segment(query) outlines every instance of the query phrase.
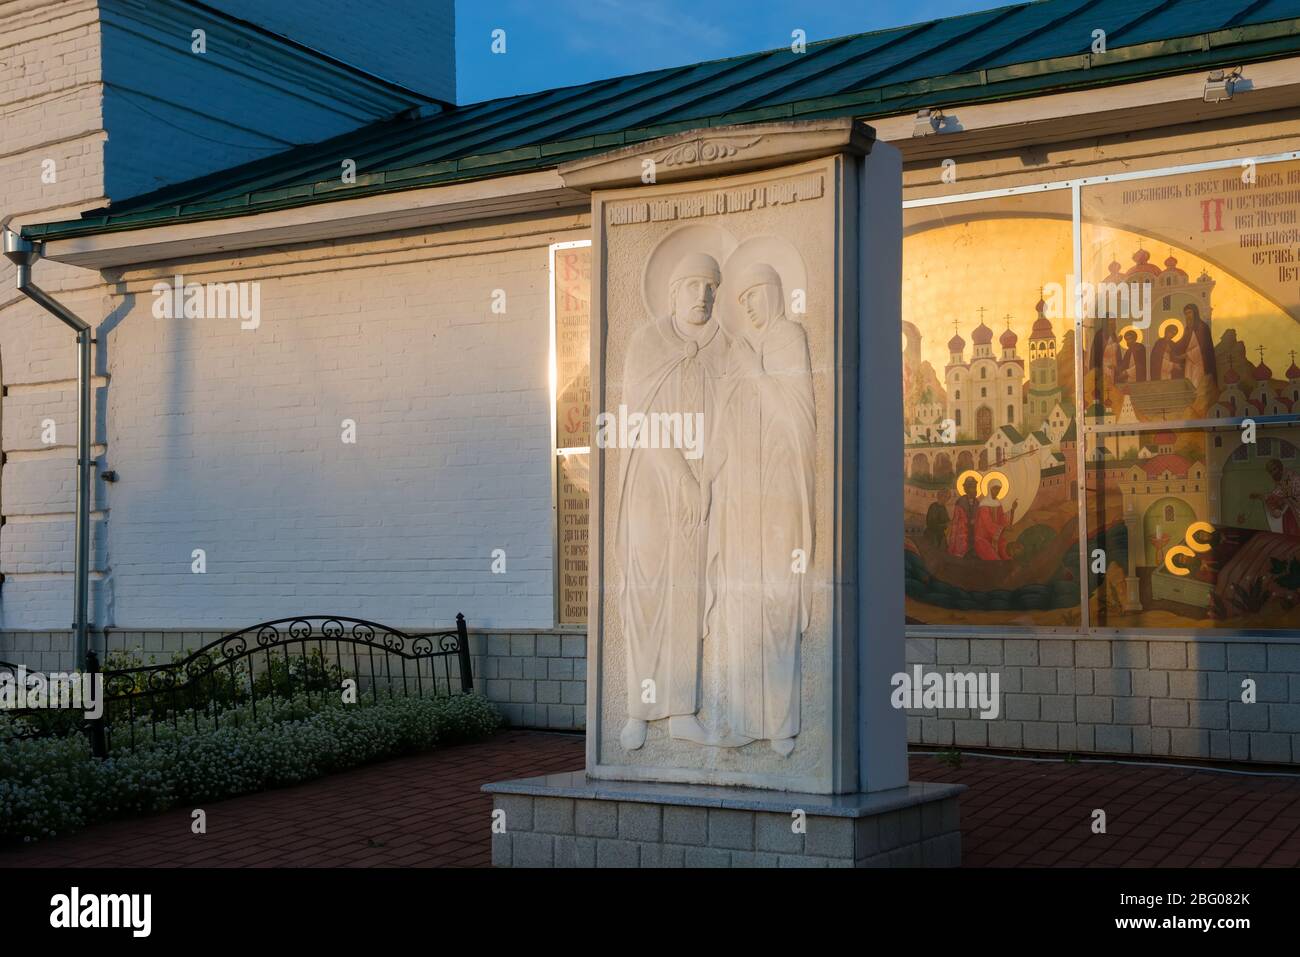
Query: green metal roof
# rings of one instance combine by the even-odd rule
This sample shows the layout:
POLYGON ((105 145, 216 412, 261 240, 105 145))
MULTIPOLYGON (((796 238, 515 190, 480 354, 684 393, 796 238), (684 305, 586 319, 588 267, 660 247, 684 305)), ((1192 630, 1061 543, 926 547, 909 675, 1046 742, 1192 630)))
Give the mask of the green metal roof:
POLYGON ((1042 0, 977 13, 812 43, 799 55, 786 48, 461 106, 426 117, 397 118, 86 213, 78 220, 25 227, 25 236, 48 239, 258 213, 307 204, 552 167, 567 160, 691 128, 780 120, 852 115, 867 119, 918 109, 1013 98, 1258 61, 1300 53, 1300 0, 1042 0), (339 181, 344 158, 358 164, 355 185, 339 181), (1092 55, 1093 30, 1105 30, 1107 53, 1092 55))

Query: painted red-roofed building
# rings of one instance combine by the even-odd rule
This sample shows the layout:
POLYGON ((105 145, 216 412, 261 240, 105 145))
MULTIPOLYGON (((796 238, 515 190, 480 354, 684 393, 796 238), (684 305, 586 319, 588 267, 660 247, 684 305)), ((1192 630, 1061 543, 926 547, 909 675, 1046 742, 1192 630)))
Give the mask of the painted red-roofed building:
POLYGON ((1171 478, 1179 478, 1186 477, 1193 463, 1184 457, 1175 453, 1164 452, 1141 462, 1140 466, 1145 472, 1147 477, 1153 479, 1162 477, 1171 478))

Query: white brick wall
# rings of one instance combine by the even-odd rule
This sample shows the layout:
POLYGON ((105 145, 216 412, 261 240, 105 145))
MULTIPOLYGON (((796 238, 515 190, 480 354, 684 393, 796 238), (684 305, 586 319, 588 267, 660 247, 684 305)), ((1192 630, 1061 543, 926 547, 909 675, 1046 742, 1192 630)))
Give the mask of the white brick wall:
POLYGON ((433 252, 420 249, 434 239, 406 239, 341 250, 323 262, 318 251, 290 256, 253 256, 186 270, 186 281, 258 280, 261 284, 261 327, 240 331, 237 320, 155 320, 150 285, 168 269, 127 276, 129 310, 108 334, 108 465, 122 476, 108 491, 113 624, 120 628, 237 626, 282 615, 322 611, 394 622, 441 622, 461 611, 478 627, 547 628, 553 616, 549 430, 547 244, 566 234, 520 225, 439 233, 433 252), (357 421, 357 445, 341 443, 341 420, 357 421), (493 289, 506 290, 507 315, 490 313, 493 289), (491 551, 506 550, 507 574, 491 574, 491 551), (191 552, 206 549, 207 573, 191 573, 191 552))
MULTIPOLYGON (((77 376, 77 355, 74 336, 69 328, 14 290, 14 270, 8 260, 0 260, 0 303, 8 303, 0 308, 0 366, 4 379, 3 385, 17 390, 28 387, 41 388, 54 383, 56 394, 64 384, 77 376)), ((57 278, 74 273, 82 285, 95 279, 94 275, 50 262, 40 262, 36 267, 40 285, 90 322, 101 314, 102 290, 70 292, 61 289, 57 278)))
MULTIPOLYGON (((316 141, 398 111, 416 98, 365 80, 269 37, 174 0, 58 0, 0 4, 0 216, 15 215, 14 225, 60 219, 172 182, 268 155, 298 143, 316 141), (208 30, 208 54, 191 53, 189 32, 198 25, 208 30), (42 182, 42 160, 55 160, 55 182, 42 182)), ((0 399, 0 446, 9 458, 0 472, 0 514, 11 520, 0 529, 0 628, 66 628, 71 617, 71 567, 77 355, 71 330, 13 291, 13 266, 0 264, 0 372, 10 394, 0 399), (55 418, 59 439, 53 448, 40 442, 41 419, 55 418)), ((162 455, 176 496, 220 479, 234 437, 243 434, 247 419, 197 420, 219 438, 220 462, 179 452, 194 439, 195 419, 174 410, 214 408, 213 389, 243 388, 240 348, 228 340, 226 354, 189 381, 173 373, 184 366, 186 344, 115 335, 122 303, 92 274, 44 261, 35 268, 38 283, 97 329, 94 454, 105 456, 108 369, 116 363, 135 372, 131 356, 113 354, 114 341, 145 350, 143 362, 177 363, 163 379, 170 391, 136 398, 152 410, 173 409, 134 436, 133 456, 162 455)), ((404 71, 454 85, 454 58, 438 59, 440 44, 450 49, 451 0, 411 5, 411 23, 367 16, 354 7, 305 1, 275 4, 273 14, 301 23, 326 15, 320 49, 366 68, 385 52, 400 54, 404 71), (413 56, 423 46, 430 59, 413 56)), ((254 436, 265 496, 233 492, 234 503, 310 522, 316 506, 295 496, 276 468, 299 451, 294 441, 254 436)), ((144 616, 163 615, 177 552, 188 575, 189 551, 162 550, 137 542, 123 553, 126 572, 153 566, 162 576, 132 589, 144 616)), ((287 376, 274 420, 285 430, 304 429, 318 417, 287 392, 303 368, 287 353, 264 363, 269 377, 287 376)), ((222 566, 228 583, 293 596, 298 585, 275 580, 286 554, 272 551, 270 566, 222 566)), ((105 533, 94 551, 98 623, 113 621, 110 537, 105 533)), ((163 495, 157 519, 147 498, 127 497, 134 525, 165 536, 179 504, 163 495)), ((394 395, 387 406, 368 406, 370 440, 399 446, 402 438, 391 431, 408 397, 394 395)), ((504 522, 502 532, 519 540, 518 577, 508 576, 512 602, 528 602, 532 590, 528 535, 504 522)), ((224 556, 231 547, 256 556, 266 527, 260 515, 249 527, 236 522, 229 537, 206 535, 224 556)), ((378 359, 362 370, 329 353, 342 339, 318 342, 321 376, 336 369, 365 382, 384 373, 378 359)), ((364 510, 334 518, 334 529, 354 528, 358 543, 381 534, 382 522, 364 510)), ((134 481, 154 475, 158 464, 125 457, 134 481)), ((443 603, 474 586, 442 577, 443 603)), ((107 523, 108 487, 97 481, 92 499, 107 523)), ((376 568, 370 586, 376 595, 399 588, 376 568)), ((193 533, 225 524, 216 512, 194 519, 193 533)), ((321 556, 318 569, 358 560, 354 553, 321 556)), ((350 312, 354 335, 361 335, 360 304, 339 311, 339 322, 350 312)), ((334 588, 320 582, 306 589, 313 600, 330 598, 334 588)), ((271 8, 239 9, 229 11, 257 22, 271 8)), ((415 485, 417 448, 408 452, 409 484, 415 485)), ((421 552, 410 567, 436 561, 421 552)), ((493 495, 490 481, 477 494, 493 495)), ((270 351, 297 346, 280 341, 270 351)))
MULTIPOLYGON (((11 581, 18 575, 37 575, 53 573, 71 574, 74 569, 75 522, 72 518, 43 516, 38 518, 12 517, 4 527, 4 533, 0 538, 0 567, 11 581)), ((106 522, 102 515, 92 518, 91 533, 91 548, 95 567, 104 568, 105 549, 107 545, 106 522)), ((71 591, 65 592, 66 603, 71 607, 71 591)))
MULTIPOLYGON (((10 385, 4 400, 4 413, 0 428, 0 437, 7 452, 24 451, 40 451, 59 448, 75 449, 77 442, 77 384, 73 379, 28 387, 10 385), (46 423, 53 423, 52 436, 47 430, 46 423), (47 436, 55 440, 51 443, 44 442, 47 436)), ((98 438, 104 435, 102 414, 105 386, 101 381, 92 384, 91 403, 92 435, 98 438)), ((69 344, 75 345, 71 331, 66 330, 61 351, 67 352, 69 344)))
POLYGON ((103 196, 101 98, 98 19, 94 3, 65 1, 41 5, 7 4, 0 8, 0 203, 0 215, 28 213, 97 200, 103 196), (54 160, 55 183, 42 182, 43 160, 54 160))
MULTIPOLYGON (((72 516, 75 503, 75 450, 63 448, 41 453, 14 454, 10 456, 0 477, 0 499, 4 504, 6 516, 50 516, 60 514, 72 516)), ((106 507, 102 481, 91 490, 91 508, 97 510, 106 507)))
MULTIPOLYGON (((72 331, 14 291, 13 267, 5 260, 0 267, 0 367, 9 394, 0 399, 0 442, 8 461, 0 471, 0 512, 7 521, 0 529, 0 629, 69 628, 72 618, 72 580, 76 349, 72 331), (55 418, 58 442, 51 448, 40 443, 41 419, 55 418)), ((18 214, 18 223, 71 214, 104 202, 98 10, 90 0, 64 0, 46 4, 12 3, 0 5, 0 215, 18 214), (42 183, 42 159, 55 159, 55 183, 42 183)), ((37 266, 41 284, 90 321, 99 318, 104 297, 93 275, 48 262, 37 266)), ((102 519, 93 529, 95 550, 102 556, 104 542, 102 519)), ((92 583, 92 604, 96 603, 102 584, 92 583)))
POLYGON ((0 10, 0 120, 0 197, 4 202, 4 214, 46 210, 102 197, 102 136, 100 118, 101 80, 98 57, 99 35, 93 3, 51 3, 45 11, 14 9, 0 10), (54 161, 55 183, 42 182, 43 163, 47 158, 54 161))
MULTIPOLYGON (((0 603, 0 636, 18 629, 34 630, 71 629, 73 616, 72 574, 39 573, 31 575, 18 575, 6 578, 3 588, 3 599, 0 603)), ((90 612, 93 620, 102 620, 108 613, 103 603, 107 601, 104 581, 97 573, 90 582, 90 612)), ((0 638, 0 651, 9 643, 7 638, 0 638)))

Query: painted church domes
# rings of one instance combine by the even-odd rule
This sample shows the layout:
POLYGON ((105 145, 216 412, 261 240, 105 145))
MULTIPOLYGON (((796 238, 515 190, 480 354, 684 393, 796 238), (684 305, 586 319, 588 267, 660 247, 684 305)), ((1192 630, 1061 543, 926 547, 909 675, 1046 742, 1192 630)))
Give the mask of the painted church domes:
POLYGON ((1040 298, 1036 305, 1037 317, 1033 324, 1031 332, 1031 338, 1035 339, 1048 338, 1054 338, 1054 329, 1050 320, 1045 316, 1046 304, 1044 300, 1040 298))
POLYGON ((1150 254, 1147 250, 1139 249, 1131 255, 1135 265, 1129 270, 1128 275, 1131 276, 1138 274, 1158 275, 1161 271, 1158 267, 1150 263, 1150 254))

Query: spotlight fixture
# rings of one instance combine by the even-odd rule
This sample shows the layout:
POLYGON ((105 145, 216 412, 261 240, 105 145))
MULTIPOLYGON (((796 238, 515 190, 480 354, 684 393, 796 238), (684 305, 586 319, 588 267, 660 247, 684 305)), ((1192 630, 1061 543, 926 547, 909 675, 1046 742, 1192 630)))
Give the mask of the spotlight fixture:
POLYGON ((939 132, 944 122, 944 117, 941 110, 925 108, 918 111, 914 120, 913 137, 919 137, 933 135, 939 132))
POLYGON ((1205 84, 1203 98, 1206 103, 1216 103, 1231 99, 1234 94, 1234 87, 1242 75, 1242 67, 1237 67, 1230 71, 1216 70, 1210 73, 1205 84))

